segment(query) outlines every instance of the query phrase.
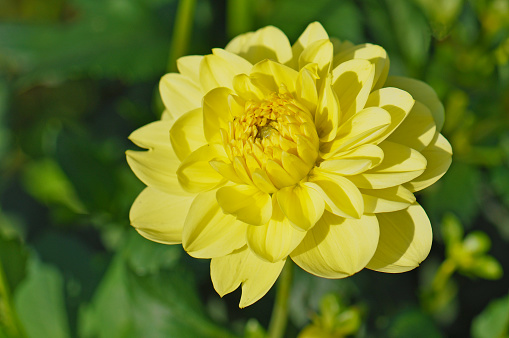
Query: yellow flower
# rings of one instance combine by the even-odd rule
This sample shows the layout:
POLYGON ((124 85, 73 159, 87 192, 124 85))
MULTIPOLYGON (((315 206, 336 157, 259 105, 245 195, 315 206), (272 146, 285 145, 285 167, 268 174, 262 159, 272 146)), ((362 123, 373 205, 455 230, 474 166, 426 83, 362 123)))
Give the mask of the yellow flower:
POLYGON ((330 38, 318 22, 309 25, 293 46, 279 29, 271 26, 236 37, 223 49, 214 49, 211 55, 182 57, 178 61, 179 73, 165 74, 160 83, 161 95, 166 108, 161 119, 131 133, 130 140, 149 151, 127 151, 127 159, 134 173, 148 186, 135 201, 130 212, 131 223, 141 235, 151 240, 168 244, 181 244, 192 257, 211 258, 211 279, 221 297, 242 285, 241 307, 248 306, 262 297, 274 284, 288 257, 309 273, 326 278, 345 278, 365 268, 386 272, 404 272, 416 267, 428 256, 432 239, 431 225, 425 211, 416 201, 413 193, 433 184, 446 172, 451 162, 451 146, 440 133, 444 118, 444 109, 432 88, 417 80, 388 76, 389 60, 384 48, 371 44, 357 45, 330 38))

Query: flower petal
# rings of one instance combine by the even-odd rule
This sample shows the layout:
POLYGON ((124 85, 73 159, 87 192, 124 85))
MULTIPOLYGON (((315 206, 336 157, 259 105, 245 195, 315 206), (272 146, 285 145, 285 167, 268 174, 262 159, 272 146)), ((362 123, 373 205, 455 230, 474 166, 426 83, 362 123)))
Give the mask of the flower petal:
POLYGON ((204 56, 201 62, 199 71, 201 87, 205 93, 206 93, 212 89, 219 87, 226 87, 232 89, 232 80, 237 74, 248 73, 251 67, 246 65, 242 66, 242 63, 237 62, 233 62, 228 58, 214 54, 204 56))
POLYGON ((411 148, 393 142, 385 141, 378 145, 384 152, 384 159, 380 165, 363 173, 357 175, 349 176, 349 178, 354 184, 360 188, 369 189, 381 189, 399 185, 410 181, 422 174, 426 168, 426 158, 417 151, 411 148))
POLYGON ((429 108, 434 118, 437 130, 440 132, 444 123, 444 107, 433 88, 424 82, 414 79, 404 77, 390 76, 385 84, 388 88, 390 86, 402 89, 410 93, 414 99, 421 102, 429 108))
POLYGON ((203 55, 192 55, 180 57, 177 61, 177 67, 180 73, 193 81, 194 84, 198 87, 200 86, 199 73, 200 64, 203 58, 203 55))
POLYGON ((412 192, 400 185, 397 186, 383 189, 360 189, 364 200, 366 213, 373 213, 392 212, 404 209, 408 207, 416 201, 415 197, 412 192))
POLYGON ((346 121, 359 111, 363 109, 370 94, 375 74, 375 66, 367 60, 361 59, 353 59, 342 63, 333 70, 333 89, 338 97, 341 109, 341 120, 346 121))
POLYGON ((322 40, 328 40, 329 37, 326 31, 323 27, 319 22, 314 22, 309 24, 302 34, 299 37, 292 47, 293 57, 290 64, 293 68, 297 68, 299 59, 302 53, 308 46, 317 41, 322 40))
POLYGON ((165 193, 150 187, 146 187, 138 196, 134 202, 130 210, 129 216, 131 224, 143 237, 156 242, 167 244, 177 244, 182 242, 182 233, 185 220, 192 202, 195 196, 191 194, 186 194, 183 190, 178 194, 171 194, 165 193))
POLYGON ((206 139, 210 143, 218 143, 222 142, 220 131, 221 128, 228 130, 228 122, 234 119, 229 108, 229 96, 233 93, 231 89, 223 87, 211 89, 203 98, 203 122, 201 127, 206 139))
POLYGON ((169 137, 169 132, 171 128, 173 123, 168 120, 163 120, 161 121, 156 121, 148 124, 136 130, 130 134, 128 138, 134 143, 140 147, 148 149, 152 149, 156 148, 166 152, 173 152, 171 145, 169 137))
POLYGON ((377 218, 373 215, 364 215, 359 219, 346 219, 326 212, 314 228, 309 231, 303 241, 291 254, 292 260, 303 269, 312 274, 326 278, 343 278, 354 274, 364 268, 373 256, 377 247, 379 236, 379 230, 377 218))
POLYGON ((333 57, 333 45, 327 37, 327 39, 319 40, 315 41, 310 44, 304 49, 300 55, 299 60, 299 70, 308 64, 313 63, 318 66, 318 73, 320 78, 324 78, 330 71, 332 61, 333 57))
POLYGON ((345 152, 336 153, 334 157, 326 159, 320 163, 319 168, 323 170, 342 175, 353 175, 358 174, 377 166, 382 162, 384 155, 383 150, 378 146, 371 144, 366 144, 345 152))
POLYGON ((335 55, 333 63, 335 67, 346 61, 354 59, 364 59, 370 61, 375 67, 375 73, 372 90, 380 88, 384 85, 388 75, 390 62, 386 51, 381 47, 377 45, 367 44, 362 44, 360 45, 355 45, 342 51, 335 55))
POLYGON ((314 115, 318 102, 318 94, 316 84, 318 77, 318 68, 316 64, 309 64, 301 69, 298 76, 296 84, 296 97, 297 101, 301 103, 314 115))
POLYGON ((175 121, 169 133, 172 147, 178 157, 182 162, 188 155, 197 149, 207 144, 207 142, 203 133, 203 113, 201 108, 198 108, 183 114, 175 121))
POLYGON ((304 183, 304 184, 320 193, 326 204, 326 210, 327 210, 339 216, 349 218, 360 218, 364 211, 364 204, 361 193, 355 185, 348 179, 343 176, 323 171, 318 168, 315 168, 309 182, 304 183))
POLYGON ((325 203, 319 192, 303 184, 299 184, 297 185, 283 188, 276 192, 274 196, 277 200, 282 211, 294 226, 303 231, 306 231, 312 228, 321 217, 324 211, 325 203))
POLYGON ((406 209, 390 213, 376 214, 380 225, 380 238, 377 249, 367 268, 382 272, 394 273, 405 272, 413 269, 419 265, 427 256, 431 248, 432 240, 432 230, 430 222, 424 210, 419 204, 415 203, 406 209))
POLYGON ((162 101, 170 114, 176 119, 185 113, 189 111, 200 107, 203 95, 197 84, 190 79, 180 74, 174 73, 170 73, 163 76, 160 81, 159 86, 162 101))
POLYGON ((253 67, 250 77, 252 77, 257 84, 269 89, 270 92, 278 92, 281 85, 284 85, 290 93, 295 94, 295 86, 299 73, 293 69, 282 64, 267 59, 257 63, 253 67))
POLYGON ((368 107, 380 107, 386 110, 391 116, 391 124, 380 137, 383 139, 387 138, 403 121, 407 117, 413 106, 415 101, 409 93, 396 88, 382 88, 371 93, 369 96, 365 106, 368 107))
POLYGON ((247 229, 247 225, 235 219, 235 217, 223 213, 216 199, 216 191, 213 190, 201 193, 193 200, 186 218, 182 235, 182 241, 184 249, 192 256, 198 258, 210 258, 224 256, 245 245, 247 240, 245 238, 247 229))
POLYGON ((226 157, 223 147, 218 145, 205 145, 191 153, 190 155, 183 160, 177 170, 177 174, 178 180, 181 185, 186 191, 196 193, 212 189, 226 182, 223 176, 216 171, 209 163, 209 161, 219 158, 226 157))
POLYGON ((408 115, 401 124, 387 139, 387 140, 405 145, 417 150, 420 151, 430 144, 435 135, 436 129, 435 121, 434 120, 429 109, 425 105, 418 101, 417 100, 408 115))
POLYGON ((315 122, 317 134, 322 142, 327 142, 332 140, 336 137, 339 123, 339 118, 340 108, 338 99, 335 92, 332 90, 331 81, 331 76, 327 76, 323 82, 318 101, 318 106, 315 113, 315 122))
MULTIPOLYGON (((266 96, 270 94, 270 90, 264 87, 257 79, 252 77, 245 74, 240 74, 235 76, 233 80, 233 87, 237 95, 242 99, 246 101, 251 100, 255 101, 259 101, 263 100, 266 96)), ((231 103, 236 103, 235 101, 231 103)), ((241 108, 244 109, 244 107, 241 108)))
POLYGON ((320 148, 321 156, 325 158, 336 156, 337 153, 344 152, 349 150, 371 142, 378 143, 379 140, 391 124, 391 115, 385 109, 377 107, 370 107, 362 110, 353 116, 347 121, 339 126, 336 137, 333 142, 322 144, 320 148))
POLYGON ((267 26, 256 31, 243 34, 236 37, 226 46, 225 50, 238 55, 244 58, 253 64, 266 59, 271 59, 283 64, 289 61, 292 57, 292 52, 289 40, 281 30, 272 26, 267 26))
POLYGON ((219 204, 224 212, 231 215, 236 216, 238 220, 253 225, 259 225, 266 224, 272 216, 272 204, 270 195, 261 191, 253 186, 247 185, 234 185, 232 186, 226 186, 218 189, 216 197, 219 204))
POLYGON ((304 237, 306 232, 294 228, 290 223, 281 210, 275 197, 272 200, 273 212, 272 216, 268 223, 260 226, 249 226, 247 232, 247 242, 250 249, 262 259, 273 263, 284 259, 297 247, 304 237))
POLYGON ((243 308, 252 304, 265 295, 276 281, 285 263, 285 260, 274 263, 267 262, 259 258, 247 247, 239 249, 228 255, 212 259, 210 268, 211 270, 211 278, 215 289, 221 297, 235 290, 242 282, 242 294, 239 306, 243 308))
POLYGON ((403 185, 411 191, 419 191, 433 184, 444 175, 451 165, 452 159, 452 147, 445 137, 437 133, 436 138, 431 142, 432 143, 420 152, 427 159, 427 166, 425 171, 420 176, 409 182, 403 185))

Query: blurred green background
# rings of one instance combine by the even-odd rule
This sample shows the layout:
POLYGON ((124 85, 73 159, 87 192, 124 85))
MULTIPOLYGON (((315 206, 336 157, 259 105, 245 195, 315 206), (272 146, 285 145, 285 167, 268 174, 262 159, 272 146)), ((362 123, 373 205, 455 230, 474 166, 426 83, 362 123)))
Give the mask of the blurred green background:
MULTIPOLYGON (((167 246, 146 241, 129 226, 128 209, 143 186, 126 165, 124 150, 134 147, 126 137, 137 128, 158 118, 162 109, 157 93, 158 79, 172 66, 171 47, 178 2, 174 0, 0 0, 0 337, 221 337, 236 336, 263 337, 274 301, 274 290, 249 308, 238 310, 239 290, 220 299, 211 286, 208 261, 192 259, 178 246, 167 246)), ((454 148, 453 165, 443 179, 417 197, 431 217, 435 239, 429 258, 417 270, 396 276, 365 270, 345 280, 325 280, 296 269, 287 337, 341 337, 347 335, 362 337, 509 337, 509 0, 317 0, 311 1, 279 0, 196 1, 193 9, 192 30, 186 54, 208 54, 213 47, 223 47, 234 35, 270 24, 281 28, 293 42, 310 22, 319 20, 331 35, 357 43, 370 42, 385 47, 391 59, 391 73, 423 79, 437 91, 446 108, 445 134, 454 148)))

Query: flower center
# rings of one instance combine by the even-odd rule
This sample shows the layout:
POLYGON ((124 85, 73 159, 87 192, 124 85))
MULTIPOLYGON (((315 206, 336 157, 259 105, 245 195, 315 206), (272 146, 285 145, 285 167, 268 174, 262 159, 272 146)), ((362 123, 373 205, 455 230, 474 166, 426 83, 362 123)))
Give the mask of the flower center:
MULTIPOLYGON (((227 132, 223 134, 223 143, 230 159, 233 163, 241 161, 250 179, 255 172, 261 170, 268 175, 261 174, 269 179, 275 188, 279 189, 286 186, 294 185, 304 178, 314 166, 318 153, 318 138, 311 113, 296 101, 283 85, 278 93, 274 92, 261 101, 248 101, 245 106, 244 113, 230 121, 227 132)), ((237 172, 243 168, 236 168, 237 172)), ((245 176, 241 173, 239 177, 245 176)))

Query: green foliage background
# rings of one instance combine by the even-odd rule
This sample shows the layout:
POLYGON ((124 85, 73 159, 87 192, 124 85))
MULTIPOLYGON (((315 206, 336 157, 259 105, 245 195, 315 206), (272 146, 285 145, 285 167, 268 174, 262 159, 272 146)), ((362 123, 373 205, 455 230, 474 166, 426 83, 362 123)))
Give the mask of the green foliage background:
MULTIPOLYGON (((268 323, 274 299, 274 290, 248 309, 238 310, 239 290, 220 299, 211 286, 207 260, 190 259, 179 246, 167 246, 146 241, 129 226, 128 208, 143 187, 125 163, 124 150, 135 147, 126 140, 129 133, 158 117, 162 109, 157 94, 158 79, 166 72, 178 0, 0 0, 0 337, 218 337, 241 336, 260 337, 268 323)), ((398 276, 364 271, 344 280, 324 280, 299 271, 295 272, 287 337, 315 333, 319 336, 398 337, 509 337, 509 0, 331 0, 297 1, 293 0, 223 1, 197 0, 187 54, 208 54, 213 47, 223 47, 233 35, 271 24, 283 29, 293 43, 309 22, 320 21, 332 36, 358 43, 369 42, 382 45, 390 54, 392 74, 420 78, 435 88, 447 108, 444 133, 454 147, 453 165, 444 178, 417 197, 431 217, 435 239, 431 254, 419 269, 398 276)))

